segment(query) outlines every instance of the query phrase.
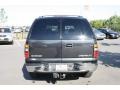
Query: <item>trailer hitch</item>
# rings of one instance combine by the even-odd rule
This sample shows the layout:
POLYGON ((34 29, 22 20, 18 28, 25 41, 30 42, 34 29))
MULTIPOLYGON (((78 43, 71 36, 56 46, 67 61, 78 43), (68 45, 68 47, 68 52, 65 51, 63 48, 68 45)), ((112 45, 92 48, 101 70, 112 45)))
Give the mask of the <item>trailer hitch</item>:
POLYGON ((66 75, 67 74, 59 73, 53 73, 53 78, 56 78, 65 79, 66 75))

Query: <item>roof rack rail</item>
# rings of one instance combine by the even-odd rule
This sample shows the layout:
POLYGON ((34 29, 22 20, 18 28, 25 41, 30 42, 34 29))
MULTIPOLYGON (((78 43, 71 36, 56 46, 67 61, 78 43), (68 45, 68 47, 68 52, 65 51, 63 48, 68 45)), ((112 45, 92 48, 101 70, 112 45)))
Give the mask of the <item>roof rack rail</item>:
POLYGON ((83 18, 83 16, 75 15, 47 15, 43 16, 38 17, 40 18, 51 17, 79 17, 83 18))

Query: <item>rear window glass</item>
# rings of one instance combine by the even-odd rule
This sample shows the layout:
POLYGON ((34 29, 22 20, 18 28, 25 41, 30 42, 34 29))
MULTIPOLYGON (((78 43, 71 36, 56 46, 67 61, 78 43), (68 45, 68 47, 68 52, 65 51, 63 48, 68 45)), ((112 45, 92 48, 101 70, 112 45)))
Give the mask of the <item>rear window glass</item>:
POLYGON ((0 28, 0 33, 11 33, 10 29, 8 28, 0 28))
POLYGON ((81 37, 81 35, 83 39, 83 37, 87 37, 89 40, 89 38, 93 38, 93 34, 94 35, 90 26, 88 22, 86 21, 88 20, 82 19, 68 19, 70 18, 63 19, 65 18, 61 19, 62 21, 61 23, 60 19, 52 19, 48 18, 50 19, 43 19, 35 20, 31 28, 30 39, 37 40, 56 40, 60 39, 60 33, 62 37, 62 39, 66 40, 70 39, 71 40, 76 40, 81 39, 81 37))
POLYGON ((97 30, 94 30, 94 33, 96 33, 100 34, 101 32, 97 30))
POLYGON ((60 39, 60 24, 58 23, 60 23, 58 19, 42 19, 40 20, 35 20, 35 21, 32 26, 31 29, 32 29, 30 39, 34 39, 45 40, 53 40, 60 39))
POLYGON ((70 40, 74 39, 72 40, 76 39, 80 39, 82 35, 83 38, 83 36, 89 38, 93 38, 93 33, 91 28, 88 22, 86 21, 88 20, 80 19, 64 19, 62 22, 62 33, 63 39, 72 39, 70 40))
POLYGON ((107 33, 107 30, 103 29, 97 29, 101 31, 99 32, 107 33))

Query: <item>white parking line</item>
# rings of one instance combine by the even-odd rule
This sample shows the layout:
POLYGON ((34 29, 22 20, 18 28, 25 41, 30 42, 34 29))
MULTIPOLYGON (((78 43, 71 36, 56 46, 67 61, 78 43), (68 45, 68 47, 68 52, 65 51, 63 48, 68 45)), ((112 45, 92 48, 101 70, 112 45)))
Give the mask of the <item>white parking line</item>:
POLYGON ((20 48, 22 48, 22 46, 18 40, 15 40, 15 41, 20 48))

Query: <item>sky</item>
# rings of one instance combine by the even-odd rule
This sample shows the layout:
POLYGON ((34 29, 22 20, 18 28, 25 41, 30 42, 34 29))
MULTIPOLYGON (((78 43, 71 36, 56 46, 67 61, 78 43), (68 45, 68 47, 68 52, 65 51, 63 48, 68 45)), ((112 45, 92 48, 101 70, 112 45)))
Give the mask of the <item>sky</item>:
POLYGON ((35 18, 38 18, 39 16, 46 15, 78 15, 82 16, 86 18, 90 21, 90 20, 101 19, 108 19, 110 16, 115 15, 120 15, 120 4, 119 0, 0 0, 0 8, 4 8, 8 17, 8 19, 5 25, 16 26, 31 25, 35 18))

